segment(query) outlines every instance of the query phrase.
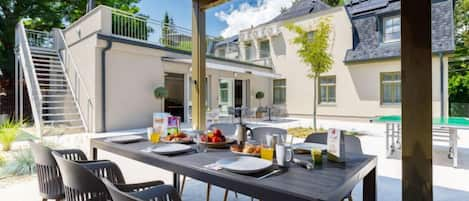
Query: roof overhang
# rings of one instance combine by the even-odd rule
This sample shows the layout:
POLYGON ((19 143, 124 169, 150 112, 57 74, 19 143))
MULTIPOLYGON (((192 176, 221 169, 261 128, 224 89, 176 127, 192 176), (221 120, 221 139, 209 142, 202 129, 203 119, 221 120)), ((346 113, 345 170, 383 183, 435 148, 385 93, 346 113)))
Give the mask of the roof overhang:
MULTIPOLYGON (((215 7, 228 1, 230 0, 198 0, 200 3, 201 4, 201 8, 204 9, 208 9, 214 7, 215 7)), ((193 1, 197 1, 197 0, 193 0, 193 1)))
MULTIPOLYGON (((232 66, 224 64, 209 62, 207 61, 206 65, 208 69, 218 70, 231 72, 236 73, 240 73, 251 74, 257 76, 270 78, 275 79, 281 78, 281 75, 272 72, 268 72, 252 69, 237 67, 232 66)), ((187 64, 192 65, 192 59, 178 58, 163 57, 162 60, 167 62, 171 62, 187 64)))

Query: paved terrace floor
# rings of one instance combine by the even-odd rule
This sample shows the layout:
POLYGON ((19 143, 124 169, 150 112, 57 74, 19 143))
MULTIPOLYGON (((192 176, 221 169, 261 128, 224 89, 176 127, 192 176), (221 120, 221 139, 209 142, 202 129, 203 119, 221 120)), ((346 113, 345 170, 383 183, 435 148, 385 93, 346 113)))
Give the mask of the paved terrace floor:
MULTIPOLYGON (((388 158, 386 156, 384 132, 385 126, 382 124, 373 124, 366 122, 343 121, 329 120, 319 120, 319 127, 324 128, 329 128, 331 127, 351 130, 367 134, 360 137, 364 152, 370 154, 378 156, 378 200, 383 201, 401 201, 401 161, 398 155, 388 158)), ((460 138, 458 143, 461 145, 460 151, 459 168, 452 168, 451 161, 447 157, 448 145, 435 145, 434 150, 434 164, 433 168, 434 174, 434 200, 439 201, 469 201, 469 130, 459 132, 460 138)), ((115 161, 121 167, 128 182, 139 182, 151 180, 162 180, 170 184, 172 175, 166 171, 108 153, 100 151, 99 159, 107 159, 115 161)), ((12 179, 6 179, 0 180, 0 190, 1 200, 16 201, 35 201, 39 200, 37 184, 35 176, 28 176, 12 179)), ((94 134, 84 134, 70 135, 59 137, 51 137, 47 139, 65 147, 81 148, 86 152, 89 150, 88 145, 89 137, 124 134, 129 132, 112 132, 114 133, 94 134)), ((198 201, 205 201, 205 194, 206 184, 190 179, 186 183, 186 187, 183 196, 183 200, 198 201)), ((311 119, 283 119, 272 122, 259 122, 255 124, 267 125, 271 125, 284 128, 301 126, 308 127, 312 125, 311 119)), ((217 188, 212 188, 211 199, 215 201, 222 200, 223 196, 223 189, 217 188)), ((355 201, 361 201, 362 184, 360 184, 353 190, 353 196, 355 201)), ((229 194, 229 201, 247 201, 251 198, 241 195, 235 199, 233 192, 229 194)))

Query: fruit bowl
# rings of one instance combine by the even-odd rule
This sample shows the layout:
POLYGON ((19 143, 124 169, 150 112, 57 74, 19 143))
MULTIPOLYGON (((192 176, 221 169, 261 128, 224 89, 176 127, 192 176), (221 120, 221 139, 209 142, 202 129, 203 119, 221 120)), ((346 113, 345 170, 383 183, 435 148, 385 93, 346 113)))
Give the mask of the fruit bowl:
POLYGON ((235 139, 230 138, 223 135, 221 130, 217 129, 212 130, 214 131, 207 131, 206 134, 201 135, 197 140, 198 142, 199 143, 207 145, 207 147, 214 148, 225 148, 227 144, 230 144, 235 142, 235 139))

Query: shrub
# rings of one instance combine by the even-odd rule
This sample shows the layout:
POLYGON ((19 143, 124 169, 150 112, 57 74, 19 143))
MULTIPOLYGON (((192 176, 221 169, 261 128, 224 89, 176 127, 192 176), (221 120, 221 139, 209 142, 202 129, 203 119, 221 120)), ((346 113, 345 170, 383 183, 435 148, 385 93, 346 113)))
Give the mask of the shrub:
POLYGON ((18 152, 13 155, 13 159, 4 166, 2 173, 3 176, 12 175, 16 176, 29 174, 33 174, 35 170, 35 164, 31 149, 26 149, 18 152))
POLYGON ((258 91, 255 96, 256 96, 256 99, 263 99, 265 95, 264 92, 260 91, 258 91))
POLYGON ((2 144, 3 150, 4 151, 9 151, 11 148, 11 144, 15 141, 18 134, 20 128, 23 124, 23 122, 12 120, 14 119, 8 119, 10 120, 5 120, 0 126, 0 143, 2 144))
POLYGON ((5 166, 6 162, 6 157, 4 155, 0 154, 0 167, 1 167, 5 166))

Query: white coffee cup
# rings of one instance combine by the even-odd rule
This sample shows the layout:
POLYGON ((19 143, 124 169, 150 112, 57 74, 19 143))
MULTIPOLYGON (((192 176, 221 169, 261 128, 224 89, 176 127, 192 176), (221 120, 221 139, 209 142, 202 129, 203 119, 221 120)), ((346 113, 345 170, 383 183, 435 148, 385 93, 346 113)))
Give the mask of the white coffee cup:
POLYGON ((287 165, 287 163, 293 160, 293 151, 290 146, 289 146, 282 144, 277 144, 276 147, 275 152, 276 150, 276 157, 277 163, 278 165, 283 167, 287 165))

